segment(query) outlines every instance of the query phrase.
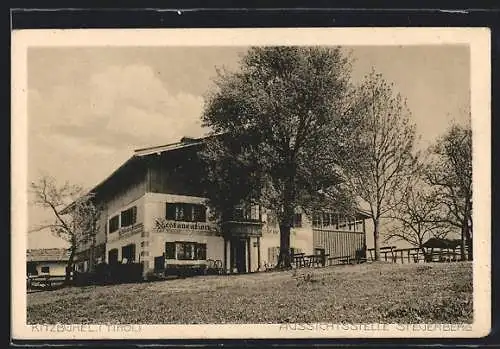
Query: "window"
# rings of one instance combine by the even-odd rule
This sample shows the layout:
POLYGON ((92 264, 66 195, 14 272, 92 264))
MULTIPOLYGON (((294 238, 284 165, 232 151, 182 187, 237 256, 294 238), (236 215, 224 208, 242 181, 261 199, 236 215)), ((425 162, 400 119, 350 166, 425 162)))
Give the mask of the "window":
POLYGON ((32 262, 27 262, 27 273, 30 275, 37 275, 38 273, 36 266, 36 263, 32 262))
POLYGON ((207 247, 205 243, 183 242, 165 242, 165 259, 190 260, 206 260, 207 252, 207 247))
POLYGON ((190 222, 206 222, 206 206, 198 204, 172 203, 166 203, 166 219, 169 220, 181 221, 190 222))
POLYGON ((268 262, 273 265, 277 264, 279 253, 280 248, 278 247, 272 247, 268 248, 268 262))
POLYGON ((113 217, 109 220, 109 233, 112 233, 118 230, 119 228, 119 216, 117 215, 113 217))
POLYGON ((118 249, 111 249, 108 253, 108 260, 109 264, 117 264, 118 262, 118 249))
POLYGON ((239 220, 243 220, 245 216, 243 207, 237 207, 234 209, 233 218, 233 219, 237 221, 239 220))
POLYGON ((233 211, 233 215, 232 219, 236 221, 260 221, 261 219, 261 214, 259 205, 255 205, 243 204, 235 207, 234 207, 233 211))
POLYGON ((180 260, 194 260, 196 256, 195 254, 196 252, 196 243, 188 243, 182 242, 184 243, 179 243, 177 246, 177 259, 180 260))
POLYGON ((327 212, 323 212, 321 213, 317 213, 313 214, 313 227, 331 227, 335 229, 339 229, 339 216, 337 213, 327 212))
POLYGON ((41 272, 44 273, 49 273, 50 269, 49 266, 42 266, 41 268, 41 272))
POLYGON ((193 205, 193 220, 196 222, 206 222, 206 207, 203 205, 193 205))
POLYGON ((127 258, 127 262, 131 262, 135 261, 135 248, 136 248, 135 244, 129 244, 129 245, 122 247, 122 260, 127 258))
POLYGON ((206 244, 197 244, 197 249, 196 256, 198 260, 206 260, 206 255, 207 249, 206 244))
POLYGON ((166 242, 165 245, 165 258, 168 259, 175 259, 176 257, 175 250, 176 252, 176 246, 174 242, 166 242))
POLYGON ((136 223, 137 213, 137 207, 135 206, 121 212, 121 227, 125 227, 130 226, 136 223))
POLYGON ((186 204, 176 204, 176 209, 175 220, 180 221, 189 221, 188 216, 188 205, 186 204))
POLYGON ((248 217, 252 220, 256 220, 260 221, 260 207, 257 205, 252 205, 250 208, 250 217, 248 217))
POLYGON ((300 213, 296 213, 295 215, 294 213, 292 224, 293 227, 302 227, 302 214, 300 213))

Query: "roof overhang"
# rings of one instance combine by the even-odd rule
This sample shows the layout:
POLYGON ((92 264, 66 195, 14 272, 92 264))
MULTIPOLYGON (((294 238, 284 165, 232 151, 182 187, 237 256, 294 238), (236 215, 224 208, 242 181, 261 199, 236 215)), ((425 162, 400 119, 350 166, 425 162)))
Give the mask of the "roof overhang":
MULTIPOLYGON (((115 176, 133 163, 140 160, 145 157, 151 155, 164 153, 181 149, 203 145, 204 138, 184 138, 179 142, 162 145, 144 148, 135 149, 133 155, 128 159, 119 167, 103 180, 92 188, 87 194, 96 193, 108 183, 115 176)), ((67 214, 73 209, 76 203, 74 200, 70 205, 66 206, 61 212, 61 214, 67 214)))

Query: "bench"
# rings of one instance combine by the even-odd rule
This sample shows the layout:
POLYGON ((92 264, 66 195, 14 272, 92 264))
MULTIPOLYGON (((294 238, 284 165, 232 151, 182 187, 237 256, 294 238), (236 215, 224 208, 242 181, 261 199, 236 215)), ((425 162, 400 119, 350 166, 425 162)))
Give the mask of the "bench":
POLYGON ((292 255, 291 256, 291 260, 292 264, 294 264, 296 268, 304 267, 309 266, 310 262, 308 259, 308 256, 305 256, 305 253, 296 253, 292 255))
POLYGON ((329 258, 329 254, 313 254, 315 255, 311 255, 305 256, 307 262, 307 266, 309 267, 314 266, 318 267, 322 266, 326 266, 326 262, 329 258))
POLYGON ((329 265, 344 264, 349 264, 351 260, 352 257, 350 256, 338 256, 336 257, 329 257, 328 259, 329 265))

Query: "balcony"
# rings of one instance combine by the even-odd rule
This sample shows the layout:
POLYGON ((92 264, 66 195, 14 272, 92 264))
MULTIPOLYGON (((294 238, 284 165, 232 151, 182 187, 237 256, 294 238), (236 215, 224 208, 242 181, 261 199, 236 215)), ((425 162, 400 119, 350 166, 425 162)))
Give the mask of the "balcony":
POLYGON ((262 236, 262 230, 263 222, 255 220, 234 220, 230 221, 226 221, 222 223, 222 231, 224 236, 229 237, 243 237, 241 238, 250 237, 258 237, 262 236))

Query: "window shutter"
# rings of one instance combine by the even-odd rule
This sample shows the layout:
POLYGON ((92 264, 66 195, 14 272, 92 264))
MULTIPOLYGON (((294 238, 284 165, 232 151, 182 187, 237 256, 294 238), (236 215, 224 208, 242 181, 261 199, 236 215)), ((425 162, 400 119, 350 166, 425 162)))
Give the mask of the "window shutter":
POLYGON ((119 216, 117 215, 113 217, 109 220, 109 233, 112 233, 119 229, 119 216))
POLYGON ((175 259, 175 243, 173 242, 166 242, 165 245, 165 258, 168 259, 175 259))
POLYGON ((171 203, 166 203, 166 219, 169 220, 175 220, 176 218, 176 205, 171 203))
POLYGON ((135 205, 132 209, 132 224, 135 224, 137 220, 137 208, 135 205))

